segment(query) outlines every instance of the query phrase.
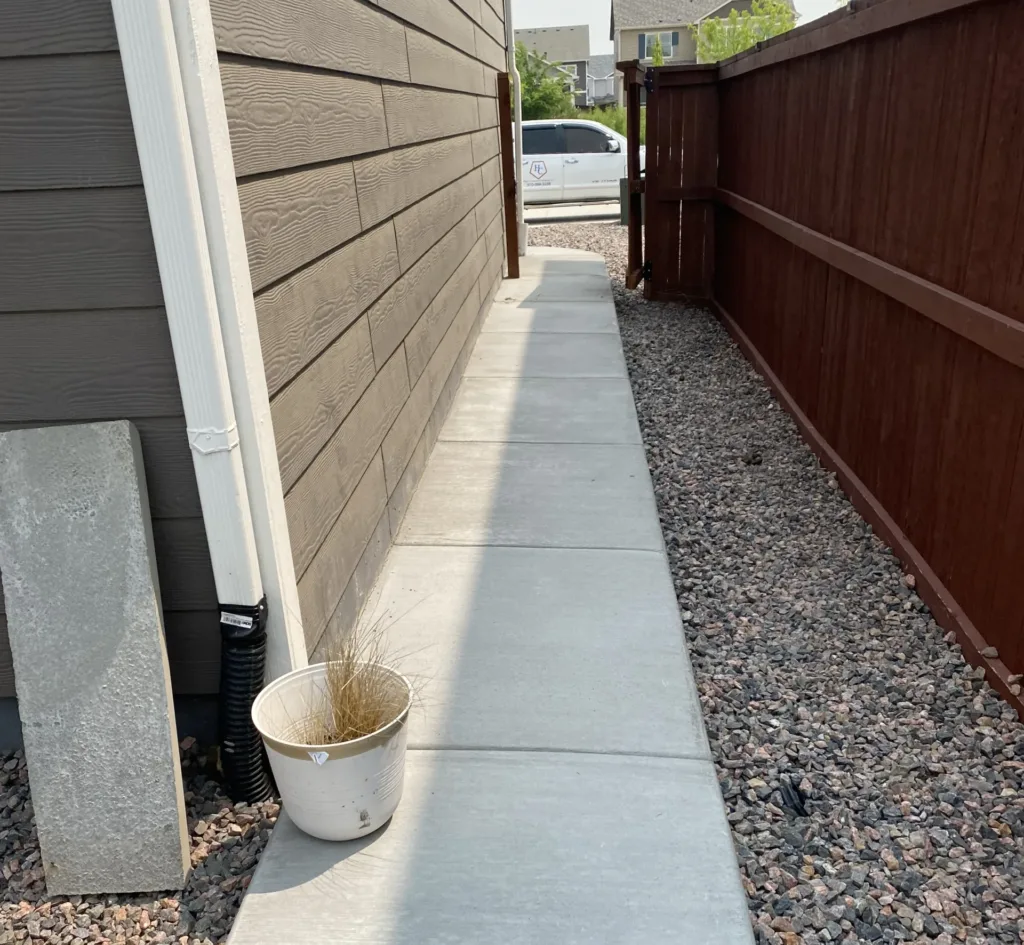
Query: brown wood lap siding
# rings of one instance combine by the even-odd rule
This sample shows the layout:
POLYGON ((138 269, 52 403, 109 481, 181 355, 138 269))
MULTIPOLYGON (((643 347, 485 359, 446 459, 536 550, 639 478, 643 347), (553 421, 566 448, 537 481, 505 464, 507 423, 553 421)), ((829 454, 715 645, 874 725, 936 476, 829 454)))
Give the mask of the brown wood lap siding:
MULTIPOLYGON (((0 7, 0 248, 0 429, 123 418, 136 422, 142 439, 162 589, 173 683, 178 693, 211 693, 217 690, 219 641, 214 587, 185 427, 129 110, 109 0, 6 0, 0 7)), ((0 592, 0 697, 15 695, 3 600, 0 592)))
POLYGON ((307 645, 312 652, 328 630, 344 630, 354 621, 392 540, 454 395, 480 323, 501 278, 503 260, 495 73, 505 67, 501 4, 477 0, 382 0, 375 6, 355 0, 211 0, 223 82, 307 645))

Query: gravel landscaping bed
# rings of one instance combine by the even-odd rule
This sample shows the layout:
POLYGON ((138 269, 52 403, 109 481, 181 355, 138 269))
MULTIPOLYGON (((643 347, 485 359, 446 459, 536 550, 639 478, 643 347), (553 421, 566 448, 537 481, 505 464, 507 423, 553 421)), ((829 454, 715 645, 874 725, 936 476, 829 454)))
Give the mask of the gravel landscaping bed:
POLYGON ((788 417, 712 315, 700 309, 647 302, 623 286, 626 231, 613 223, 531 226, 531 243, 600 251, 608 260, 629 369, 688 643, 758 942, 813 945, 833 941, 1023 942, 1024 938, 1024 726, 937 626, 894 557, 853 509, 832 475, 820 467, 788 417))
POLYGON ((175 943, 179 945, 214 945, 225 940, 280 808, 275 801, 253 806, 233 805, 209 769, 209 760, 192 738, 182 742, 182 765, 193 868, 186 889, 158 895, 114 895, 47 898, 23 752, 0 757, 0 945, 18 942, 80 943, 87 942, 132 943, 175 943))

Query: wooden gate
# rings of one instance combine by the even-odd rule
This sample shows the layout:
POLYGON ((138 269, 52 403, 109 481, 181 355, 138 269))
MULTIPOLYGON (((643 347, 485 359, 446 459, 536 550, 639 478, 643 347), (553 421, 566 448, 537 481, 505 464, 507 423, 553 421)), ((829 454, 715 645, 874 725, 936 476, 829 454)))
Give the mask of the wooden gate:
POLYGON ((645 297, 657 300, 708 300, 711 296, 714 255, 714 193, 717 181, 718 129, 717 65, 684 65, 642 69, 638 61, 617 64, 624 75, 627 98, 629 193, 645 196, 645 217, 642 240, 638 212, 630 207, 628 286, 635 287, 641 277, 645 280, 645 297), (646 174, 633 173, 634 154, 639 171, 639 132, 642 88, 646 90, 646 174))

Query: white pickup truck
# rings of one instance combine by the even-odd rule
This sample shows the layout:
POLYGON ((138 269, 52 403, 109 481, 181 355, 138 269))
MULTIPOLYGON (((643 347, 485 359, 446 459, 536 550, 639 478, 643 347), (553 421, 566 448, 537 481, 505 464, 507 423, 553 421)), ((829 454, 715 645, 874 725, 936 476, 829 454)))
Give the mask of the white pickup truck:
MULTIPOLYGON (((524 201, 528 203, 570 202, 598 199, 618 201, 619 197, 620 179, 626 177, 626 138, 597 122, 585 120, 566 119, 523 121, 523 179, 524 201)), ((641 171, 645 164, 645 148, 640 147, 641 171)))

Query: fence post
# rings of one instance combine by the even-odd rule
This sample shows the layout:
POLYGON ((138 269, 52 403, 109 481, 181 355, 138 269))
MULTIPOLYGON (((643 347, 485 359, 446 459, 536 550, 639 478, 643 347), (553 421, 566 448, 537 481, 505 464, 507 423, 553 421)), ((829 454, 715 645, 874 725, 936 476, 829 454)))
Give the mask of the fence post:
POLYGON ((506 246, 508 278, 516 280, 520 276, 517 216, 517 180, 512 133, 512 111, 510 78, 508 73, 497 73, 499 131, 506 246))

